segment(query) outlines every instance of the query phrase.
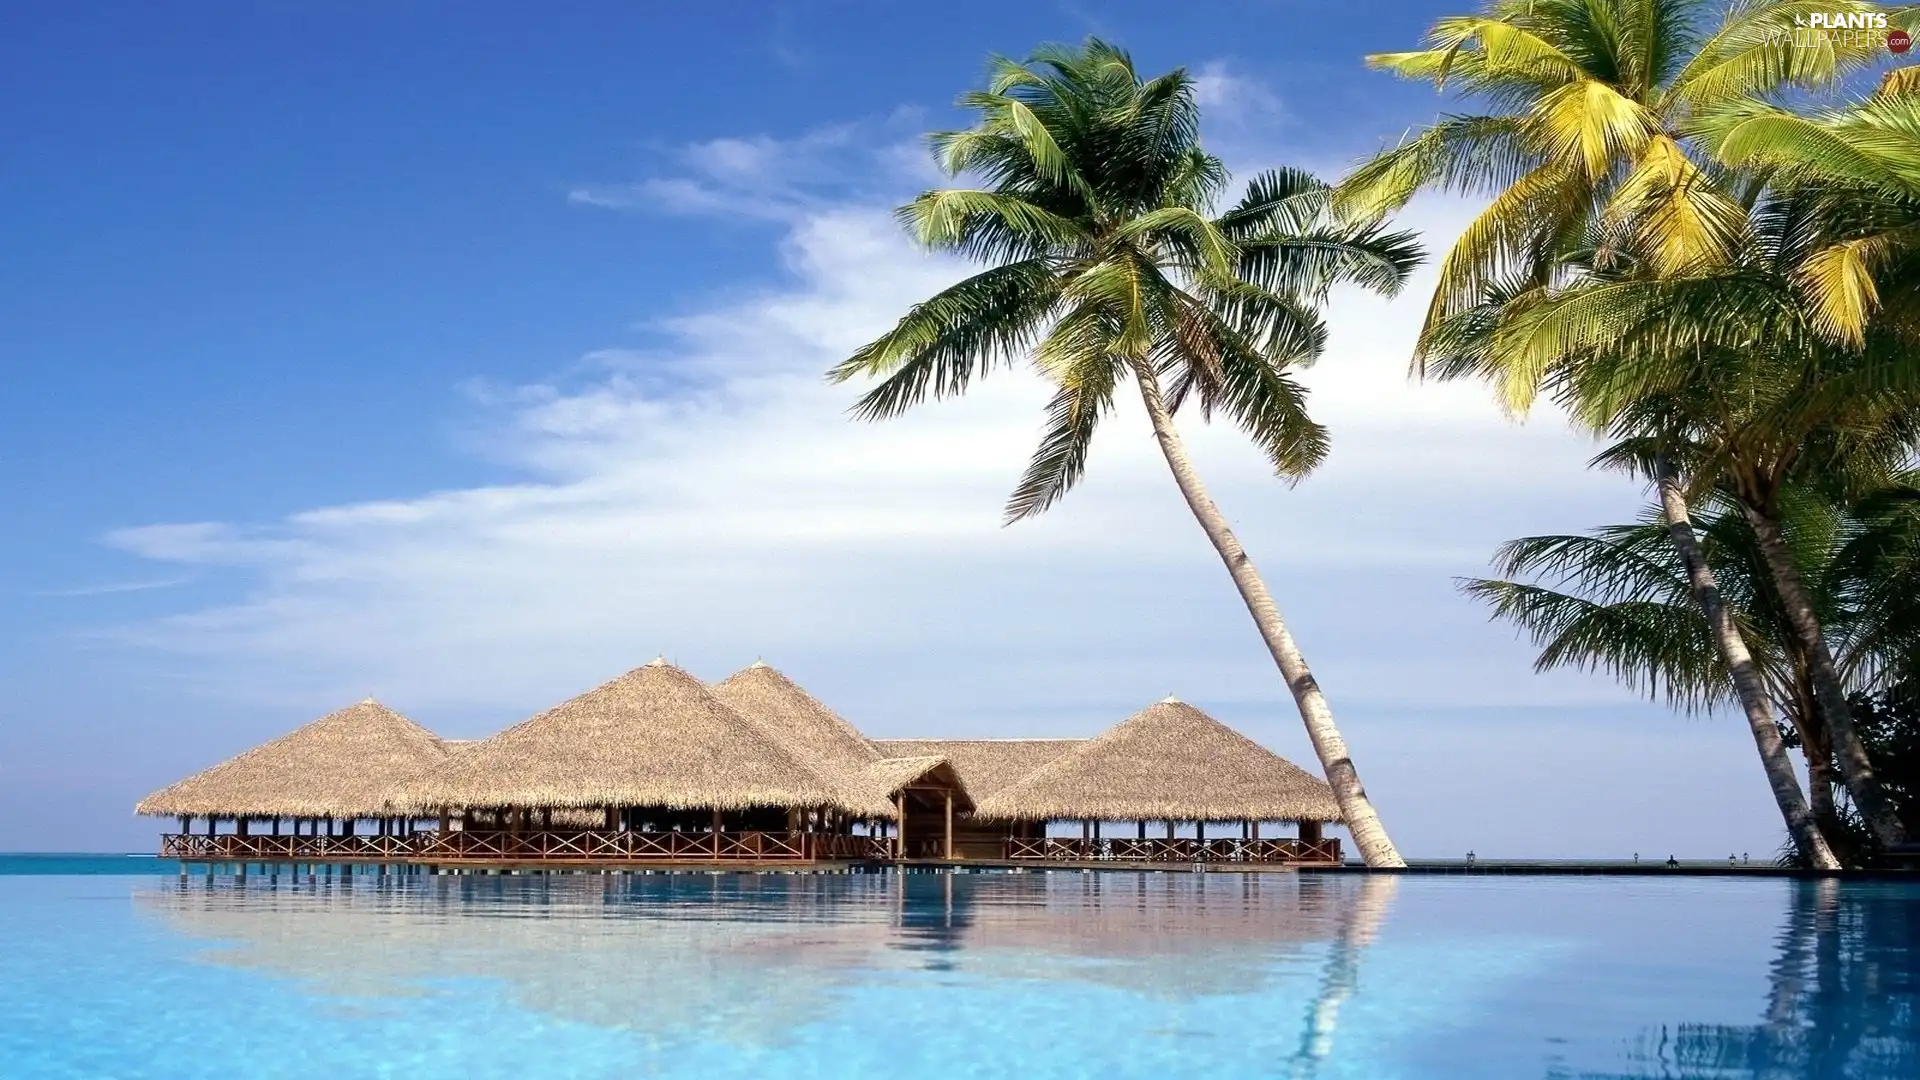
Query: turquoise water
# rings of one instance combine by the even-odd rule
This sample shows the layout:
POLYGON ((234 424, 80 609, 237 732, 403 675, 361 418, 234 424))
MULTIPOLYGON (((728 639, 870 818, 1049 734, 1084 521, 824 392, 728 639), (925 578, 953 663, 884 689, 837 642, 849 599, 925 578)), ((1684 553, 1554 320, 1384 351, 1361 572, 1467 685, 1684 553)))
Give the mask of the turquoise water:
POLYGON ((934 1078, 955 1077, 1616 1078, 1912 1078, 1920 1075, 1920 885, 1748 879, 1395 877, 1217 874, 433 876, 326 873, 187 875, 159 861, 0 861, 0 1074, 9 1077, 465 1077, 934 1078))

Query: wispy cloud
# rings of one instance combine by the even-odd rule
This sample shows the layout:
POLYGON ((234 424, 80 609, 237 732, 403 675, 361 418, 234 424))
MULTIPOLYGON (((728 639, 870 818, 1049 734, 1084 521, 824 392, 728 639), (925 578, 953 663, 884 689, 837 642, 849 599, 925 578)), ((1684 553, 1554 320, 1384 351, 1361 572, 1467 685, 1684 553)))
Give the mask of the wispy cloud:
POLYGON ((636 180, 576 186, 567 195, 573 203, 609 209, 764 220, 790 221, 884 191, 926 174, 924 151, 917 146, 918 111, 900 110, 886 117, 858 123, 826 126, 786 139, 763 134, 717 138, 694 143, 664 155, 654 175, 636 180))
MULTIPOLYGON (((854 389, 827 386, 822 372, 965 268, 912 250, 881 207, 854 205, 803 215, 781 243, 790 284, 658 320, 663 345, 643 355, 600 354, 567 381, 498 392, 488 453, 520 474, 516 482, 308 510, 278 522, 144 526, 114 533, 116 546, 162 562, 246 571, 256 583, 241 603, 181 614, 134 632, 139 641, 200 656, 240 695, 326 697, 372 680, 423 701, 539 703, 668 647, 717 671, 759 652, 846 671, 855 657, 891 656, 918 669, 932 655, 978 673, 931 694, 958 708, 1164 694, 1169 686, 1270 701, 1280 695, 1199 532, 1182 510, 1137 409, 1123 405, 1098 444, 1087 484, 1041 521, 1001 529, 999 508, 1030 449, 1047 391, 1029 372, 995 374, 970 395, 879 426, 846 419, 854 389)), ((1474 386, 1410 386, 1404 367, 1418 306, 1346 296, 1335 302, 1331 356, 1305 377, 1336 444, 1327 469, 1294 491, 1280 486, 1234 430, 1188 424, 1207 477, 1306 628, 1302 632, 1350 698, 1468 702, 1593 696, 1592 684, 1493 677, 1522 669, 1505 635, 1450 592, 1449 576, 1479 571, 1494 543, 1545 521, 1587 525, 1631 504, 1631 489, 1581 468, 1588 449, 1550 423, 1515 429, 1474 386), (1355 602, 1381 610, 1377 624, 1352 625, 1355 602)), ((901 705, 929 696, 926 683, 903 677, 867 687, 901 705)), ((1424 212, 1436 232, 1455 228, 1456 208, 1440 203, 1424 212)))
POLYGON ((163 578, 80 586, 39 591, 34 595, 52 598, 80 598, 140 592, 170 588, 187 583, 194 579, 187 577, 168 577, 163 578))

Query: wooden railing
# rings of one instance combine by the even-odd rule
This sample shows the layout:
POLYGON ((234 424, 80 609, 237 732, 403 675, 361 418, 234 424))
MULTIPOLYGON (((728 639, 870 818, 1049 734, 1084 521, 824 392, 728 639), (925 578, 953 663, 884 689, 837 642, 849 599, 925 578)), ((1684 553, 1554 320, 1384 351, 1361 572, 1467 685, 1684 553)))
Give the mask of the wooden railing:
POLYGON ((1305 841, 1293 838, 1260 839, 1126 838, 1085 839, 1076 837, 1023 838, 1007 840, 1006 857, 1010 860, 1074 862, 1241 863, 1267 864, 1286 863, 1337 863, 1341 861, 1340 840, 1305 841))
POLYGON ((405 858, 413 856, 429 834, 400 835, 304 836, 261 834, 221 834, 210 836, 199 834, 163 834, 159 856, 184 859, 285 859, 322 860, 342 858, 405 858))
POLYGON ((882 861, 893 859, 893 838, 885 836, 815 834, 811 837, 813 848, 814 858, 822 860, 867 861, 882 861))
MULTIPOLYGON (((262 834, 163 834, 160 856, 188 860, 297 860, 376 859, 554 861, 886 861, 895 858, 891 837, 773 832, 627 832, 592 830, 459 830, 421 832, 410 835, 299 836, 262 834)), ((1340 840, 1303 841, 1296 839, 1162 839, 1048 837, 1005 841, 1004 858, 1020 861, 1190 863, 1338 863, 1341 859, 1340 840)), ((907 858, 939 858, 944 850, 943 838, 908 838, 907 858)))
POLYGON ((863 837, 829 837, 812 834, 776 832, 616 832, 589 830, 460 830, 422 832, 407 836, 309 836, 220 834, 216 835, 164 834, 160 856, 190 860, 282 860, 377 859, 571 861, 796 861, 835 856, 814 854, 813 848, 821 840, 867 840, 863 837))

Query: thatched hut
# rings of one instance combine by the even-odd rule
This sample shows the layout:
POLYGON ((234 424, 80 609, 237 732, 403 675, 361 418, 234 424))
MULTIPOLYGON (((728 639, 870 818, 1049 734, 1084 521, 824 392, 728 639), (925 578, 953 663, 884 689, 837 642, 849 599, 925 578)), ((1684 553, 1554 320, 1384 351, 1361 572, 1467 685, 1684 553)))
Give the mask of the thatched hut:
POLYGON ((715 696, 766 730, 829 781, 842 788, 844 805, 886 806, 885 813, 866 815, 895 822, 896 850, 951 857, 956 815, 974 810, 974 798, 946 758, 938 754, 888 759, 851 724, 765 662, 757 662, 712 687, 715 696))
POLYGON ((939 757, 948 762, 976 801, 987 799, 997 792, 1019 781, 1087 740, 1070 738, 1041 738, 1037 739, 893 739, 873 740, 872 745, 884 758, 939 757))
POLYGON ((978 811, 982 816, 1020 821, 1076 820, 1084 822, 1136 821, 1144 838, 1146 821, 1193 822, 1204 832, 1205 823, 1300 822, 1303 838, 1319 839, 1319 824, 1342 819, 1329 785, 1192 706, 1170 697, 1149 707, 1097 737, 1072 748, 1017 782, 980 799, 978 811))
POLYGON ((346 819, 383 818, 393 814, 386 804, 394 785, 406 777, 443 762, 448 749, 434 733, 368 698, 151 794, 137 803, 136 814, 181 817, 184 833, 191 818, 205 817, 211 830, 220 819, 232 820, 243 834, 250 819, 272 819, 275 834, 282 818, 303 819, 346 819))
POLYGON ((611 826, 618 811, 643 810, 670 817, 677 812, 710 812, 716 825, 727 811, 754 819, 746 827, 785 828, 793 810, 827 808, 853 814, 885 813, 886 806, 849 801, 846 789, 715 696, 698 679, 659 658, 504 731, 466 747, 392 792, 395 806, 422 812, 461 808, 513 814, 522 822, 528 810, 598 809, 611 826))

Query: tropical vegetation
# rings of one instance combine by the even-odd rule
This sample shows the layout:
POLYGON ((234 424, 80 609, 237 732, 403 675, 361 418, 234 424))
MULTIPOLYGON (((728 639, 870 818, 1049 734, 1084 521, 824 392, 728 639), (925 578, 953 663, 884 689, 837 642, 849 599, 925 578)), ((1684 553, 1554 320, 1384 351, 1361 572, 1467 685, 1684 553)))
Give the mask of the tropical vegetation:
MULTIPOLYGON (((1831 763, 1876 847, 1903 845, 1909 830, 1855 721, 1847 682, 1808 570, 1791 549, 1784 516, 1801 488, 1849 500, 1892 483, 1920 440, 1920 365, 1914 332, 1918 217, 1904 157, 1907 75, 1889 76, 1871 101, 1804 118, 1782 103, 1836 88, 1886 52, 1863 35, 1809 36, 1794 30, 1811 10, 1884 15, 1896 27, 1913 14, 1868 4, 1745 3, 1723 12, 1691 0, 1532 0, 1491 4, 1481 16, 1441 20, 1425 50, 1373 58, 1381 67, 1439 83, 1451 78, 1495 112, 1447 118, 1362 165, 1342 186, 1338 204, 1363 221, 1429 187, 1490 194, 1492 200, 1446 257, 1415 355, 1416 370, 1443 378, 1483 377, 1508 409, 1521 414, 1547 394, 1581 427, 1613 441, 1596 462, 1637 471, 1660 492, 1661 530, 1698 618, 1694 642, 1742 709, 1798 858, 1815 867, 1837 866, 1840 841, 1817 788, 1810 804, 1793 773, 1765 691, 1767 661, 1695 531, 1689 504, 1703 500, 1744 520, 1812 701, 1792 730, 1811 757, 1831 763)), ((1507 593, 1495 609, 1541 635, 1549 627, 1507 593)), ((1664 673, 1665 686, 1698 685, 1693 674, 1664 673)), ((1550 634, 1546 659, 1574 648, 1550 634)))
POLYGON ((1607 446, 1593 463, 1637 475, 1655 495, 1645 519, 1588 534, 1515 540, 1499 553, 1500 576, 1464 585, 1541 646, 1539 665, 1599 669, 1688 709, 1735 708, 1743 715, 1797 861, 1821 869, 1866 861, 1919 835, 1920 527, 1915 481, 1920 409, 1920 68, 1890 66, 1884 38, 1808 30, 1812 15, 1920 33, 1920 9, 1834 0, 1491 0, 1480 12, 1437 20, 1420 49, 1368 57, 1374 67, 1440 88, 1459 105, 1329 184, 1290 168, 1256 175, 1231 200, 1228 170, 1202 146, 1192 78, 1183 70, 1143 79, 1125 52, 1099 40, 994 62, 987 87, 960 99, 978 122, 931 138, 937 162, 960 185, 926 192, 898 212, 916 242, 983 268, 907 311, 896 325, 833 369, 834 380, 874 379, 853 412, 875 420, 966 389, 996 367, 1029 361, 1053 389, 1042 439, 1006 508, 1009 522, 1048 510, 1084 475, 1094 432, 1127 382, 1137 391, 1179 491, 1224 563, 1290 690, 1362 854, 1375 867, 1400 864, 1313 676, 1264 582, 1199 479, 1174 421, 1184 404, 1235 423, 1290 483, 1309 474, 1329 450, 1294 374, 1325 351, 1321 303, 1340 284, 1394 295, 1422 258, 1416 240, 1387 221, 1422 191, 1485 202, 1441 261, 1411 362, 1422 378, 1484 380, 1515 416, 1546 400, 1607 446))

